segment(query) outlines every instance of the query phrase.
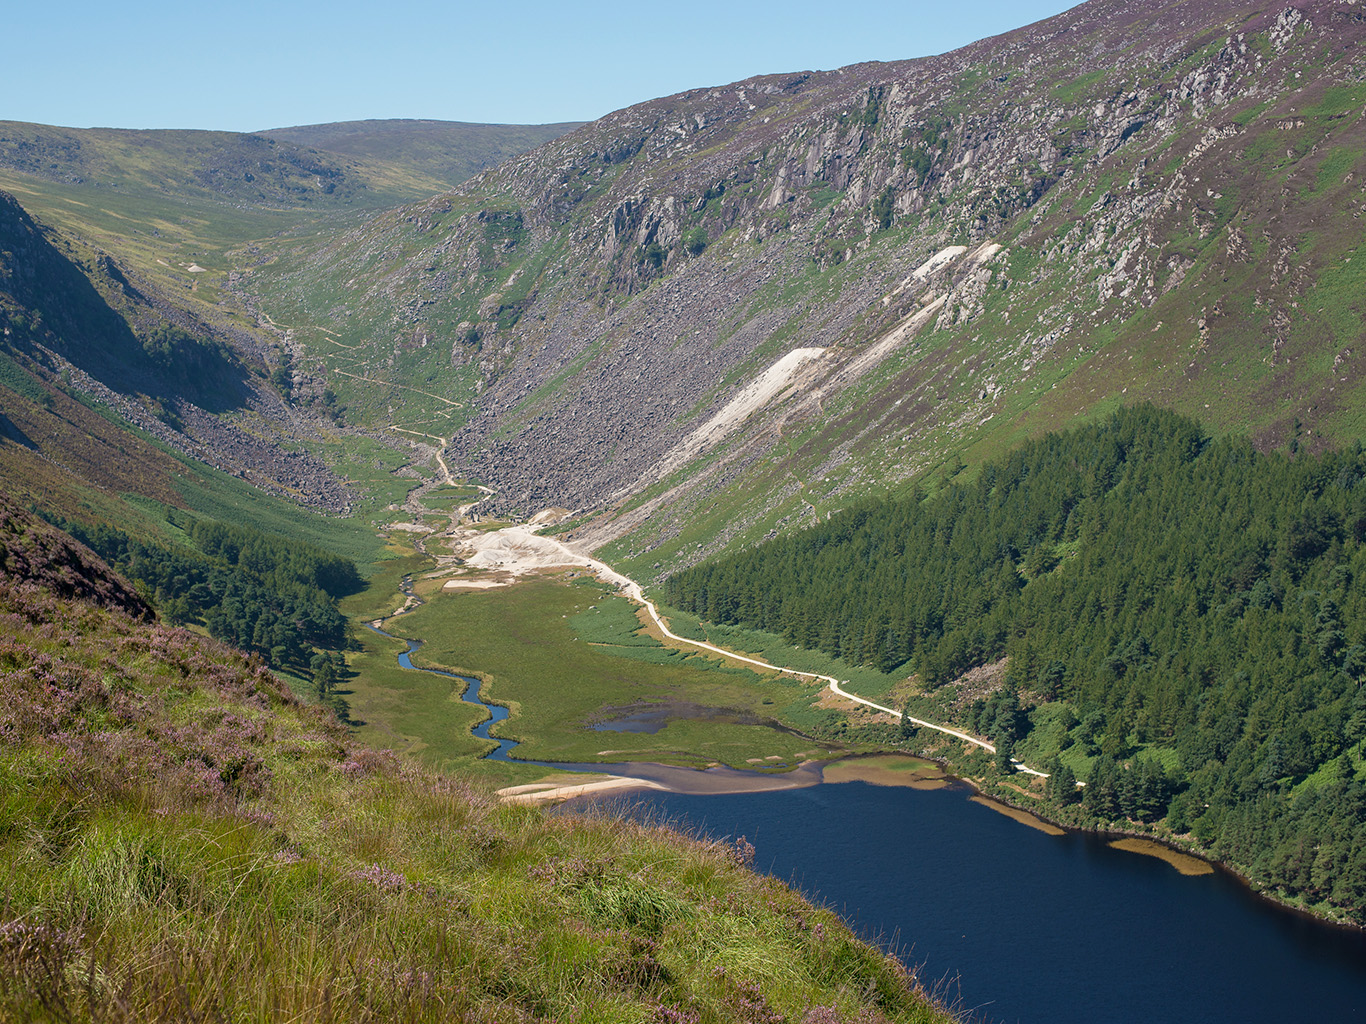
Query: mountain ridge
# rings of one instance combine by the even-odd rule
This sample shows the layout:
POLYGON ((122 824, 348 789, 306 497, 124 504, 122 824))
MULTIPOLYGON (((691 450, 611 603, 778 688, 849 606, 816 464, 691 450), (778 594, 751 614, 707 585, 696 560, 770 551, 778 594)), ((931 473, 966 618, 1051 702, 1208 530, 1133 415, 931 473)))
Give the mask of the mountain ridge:
MULTIPOLYGON (((1263 446, 1325 443, 1358 434, 1361 376, 1347 351, 1362 329, 1352 299, 1351 234, 1326 211, 1360 206, 1362 17, 1354 4, 1317 0, 1278 7, 1190 0, 1175 4, 1098 2, 935 58, 760 78, 642 103, 598 120, 431 200, 382 215, 312 249, 280 247, 242 285, 282 319, 336 332, 346 352, 296 337, 296 357, 322 375, 337 370, 397 385, 436 381, 466 408, 448 420, 454 461, 501 492, 494 505, 527 513, 555 504, 593 514, 624 500, 638 511, 587 535, 638 570, 647 558, 685 565, 679 537, 716 505, 700 554, 775 530, 872 487, 889 487, 1130 396, 1200 413, 1218 429, 1251 431, 1263 446), (747 425, 695 459, 667 498, 649 474, 690 432, 795 347, 826 349, 801 389, 755 410, 747 425), (1297 301, 1315 291, 1343 295, 1328 315, 1297 301), (1222 191, 1200 184, 1211 175, 1232 183, 1222 191)), ((388 400, 396 414, 435 426, 434 409, 382 385, 340 385, 364 408, 388 400)))
POLYGON ((380 159, 401 164, 451 188, 484 169, 581 126, 585 122, 566 122, 535 125, 513 125, 403 118, 399 119, 371 119, 266 129, 252 133, 354 158, 380 159))

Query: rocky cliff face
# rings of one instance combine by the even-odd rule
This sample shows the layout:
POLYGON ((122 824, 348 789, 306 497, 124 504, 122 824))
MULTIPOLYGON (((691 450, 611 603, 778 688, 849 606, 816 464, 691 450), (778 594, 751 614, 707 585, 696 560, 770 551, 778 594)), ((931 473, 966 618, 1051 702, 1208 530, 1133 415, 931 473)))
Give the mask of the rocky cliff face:
POLYGON ((391 213, 309 250, 279 251, 243 283, 278 320, 316 328, 293 337, 298 356, 383 418, 452 436, 451 457, 523 512, 550 505, 621 513, 589 533, 595 543, 621 536, 617 557, 677 564, 736 539, 750 539, 937 466, 950 477, 964 455, 1123 401, 1148 398, 1199 414, 1220 429, 1251 431, 1269 446, 1359 437, 1362 261, 1353 265, 1363 207, 1366 9, 1354 0, 1306 0, 1270 10, 1236 0, 1096 0, 1051 20, 932 59, 758 78, 642 104, 606 117, 430 201, 391 213), (787 352, 819 348, 762 395, 752 389, 787 352))

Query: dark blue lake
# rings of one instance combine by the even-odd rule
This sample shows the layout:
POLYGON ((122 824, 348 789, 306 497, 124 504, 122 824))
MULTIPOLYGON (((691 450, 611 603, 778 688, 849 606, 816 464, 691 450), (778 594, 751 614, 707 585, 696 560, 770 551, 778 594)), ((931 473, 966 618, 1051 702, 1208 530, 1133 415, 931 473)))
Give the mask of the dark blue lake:
MULTIPOLYGON (((619 811, 720 837, 745 835, 756 847, 755 867, 794 884, 812 900, 835 908, 862 936, 900 954, 932 991, 976 1020, 1004 1024, 1241 1024, 1366 1021, 1366 934, 1325 925, 1261 900, 1227 872, 1185 877, 1160 859, 1112 849, 1102 837, 1079 833, 1051 837, 972 801, 967 785, 929 791, 852 782, 767 791, 704 795, 646 790, 619 804, 619 811)), ((565 765, 553 767, 603 771, 685 785, 695 773, 649 765, 565 765)), ((436 671, 464 683, 462 699, 481 704, 478 679, 436 671)), ((483 738, 508 709, 487 704, 492 716, 473 731, 483 738)), ((505 761, 516 742, 500 739, 492 758, 505 761)), ((407 669, 420 642, 409 640, 398 662, 407 669)), ((722 769, 707 775, 751 775, 722 769)))
POLYGON ((1199 1024, 1366 1020, 1366 935, 1329 927, 1267 904, 1225 872, 1189 878, 1156 858, 1111 849, 1101 837, 1079 834, 1051 837, 971 801, 967 786, 926 792, 845 782, 776 792, 700 796, 650 792, 635 798, 633 814, 664 817, 717 837, 746 835, 756 848, 755 867, 791 882, 808 896, 839 911, 865 937, 900 951, 926 984, 981 1020, 1024 1024, 1161 1022, 1199 1024))

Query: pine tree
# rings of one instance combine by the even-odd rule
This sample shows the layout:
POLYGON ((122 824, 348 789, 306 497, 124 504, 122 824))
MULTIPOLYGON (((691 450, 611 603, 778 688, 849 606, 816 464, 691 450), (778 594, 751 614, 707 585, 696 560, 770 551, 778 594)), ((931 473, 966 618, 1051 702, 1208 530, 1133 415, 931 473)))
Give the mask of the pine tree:
POLYGON ((995 764, 998 771, 1007 774, 1012 774, 1015 770, 1013 763, 1014 747, 1014 736, 1006 735, 997 739, 996 744, 995 764))
POLYGON ((1075 774, 1071 768, 1058 757, 1054 757, 1048 766, 1049 778, 1046 785, 1046 795, 1051 801, 1060 805, 1075 803, 1079 798, 1075 774))

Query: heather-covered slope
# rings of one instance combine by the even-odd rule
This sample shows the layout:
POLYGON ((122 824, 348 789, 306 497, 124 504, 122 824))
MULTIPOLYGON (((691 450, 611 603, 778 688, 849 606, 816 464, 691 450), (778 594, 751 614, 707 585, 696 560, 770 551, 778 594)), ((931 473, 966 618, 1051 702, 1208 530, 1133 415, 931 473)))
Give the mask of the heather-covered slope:
POLYGON ((147 625, 144 607, 90 554, 12 509, 0 517, 0 563, 25 575, 0 575, 0 873, 7 880, 0 920, 0 1017, 9 1020, 364 1019, 409 1020, 796 1021, 944 1021, 902 966, 854 939, 830 912, 816 910, 781 884, 748 871, 745 845, 705 844, 623 822, 546 816, 532 809, 504 807, 465 785, 360 748, 324 712, 303 707, 256 661, 183 630, 147 625))
MULTIPOLYGON (((82 601, 124 614, 132 620, 146 624, 155 620, 153 611, 125 580, 115 574, 94 554, 71 537, 14 506, 6 497, 0 495, 0 575, 12 586, 20 584, 46 592, 56 599, 82 601)), ((21 634, 16 630, 11 639, 18 639, 21 634)))
POLYGON ((497 487, 504 507, 599 509, 627 501, 626 516, 588 532, 593 543, 628 535, 607 552, 637 569, 691 561, 730 542, 752 540, 941 465, 948 471, 1024 436, 1138 397, 1200 414, 1218 430, 1251 433, 1263 447, 1350 439, 1361 434, 1359 260, 1352 262, 1363 199, 1363 14, 1349 2, 1306 0, 1274 10, 1237 0, 1096 0, 1050 20, 937 58, 753 79, 645 103, 603 118, 441 195, 305 248, 283 246, 242 282, 278 320, 296 325, 295 354, 374 421, 453 438, 457 463, 497 487), (819 348, 787 378, 700 431, 787 352, 819 348))

